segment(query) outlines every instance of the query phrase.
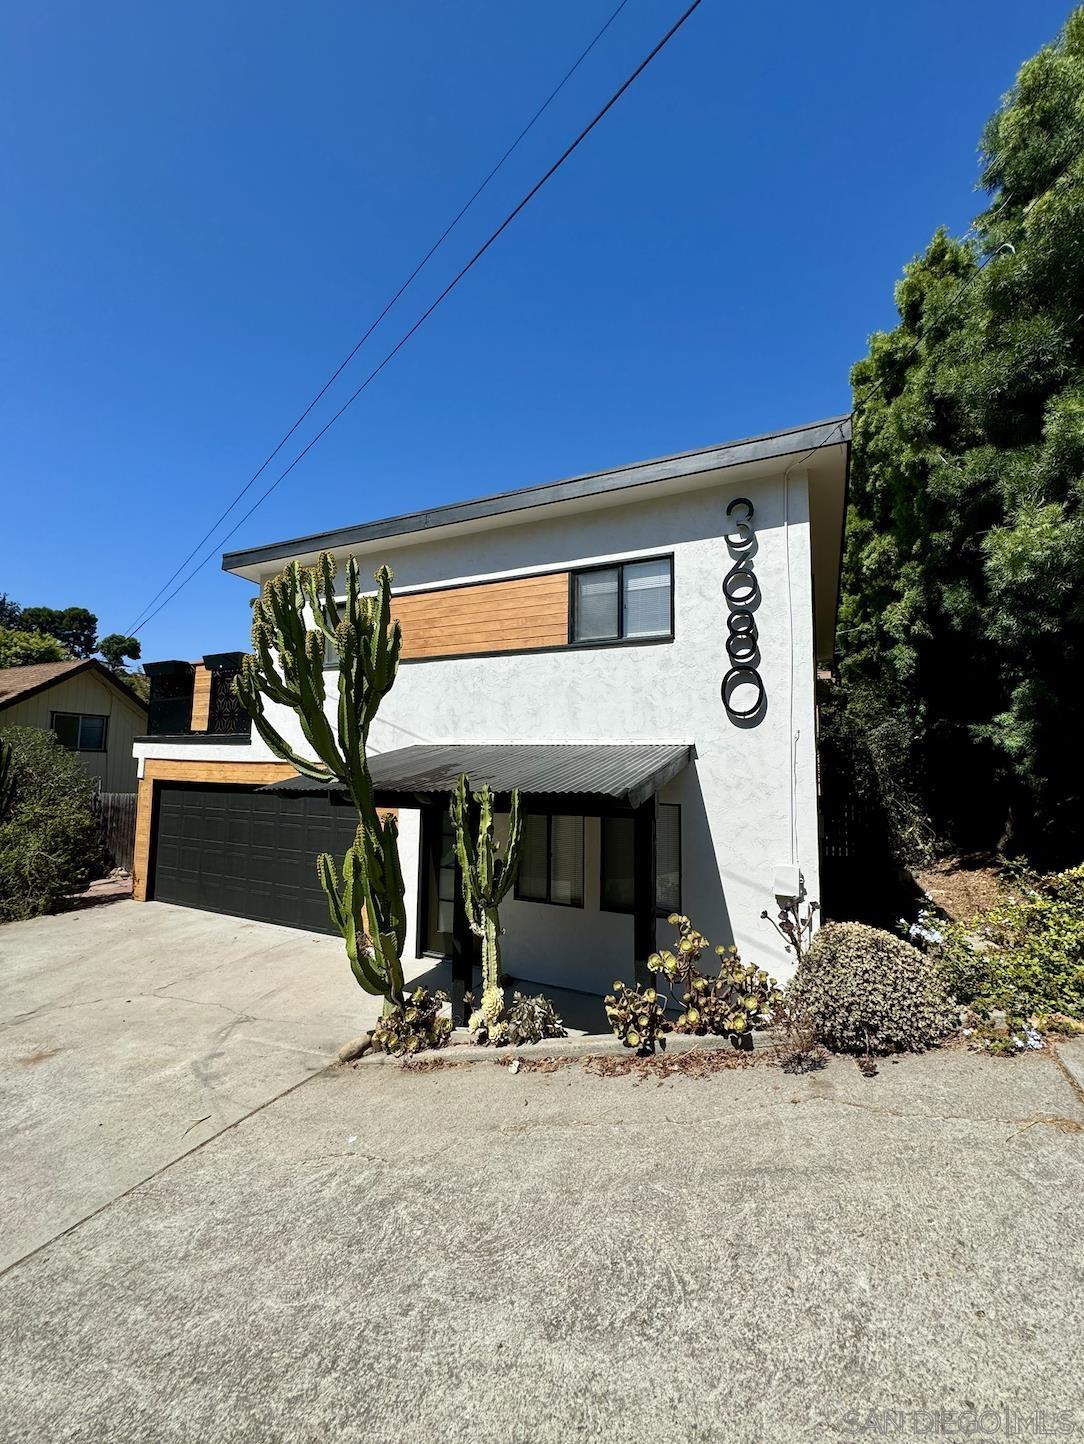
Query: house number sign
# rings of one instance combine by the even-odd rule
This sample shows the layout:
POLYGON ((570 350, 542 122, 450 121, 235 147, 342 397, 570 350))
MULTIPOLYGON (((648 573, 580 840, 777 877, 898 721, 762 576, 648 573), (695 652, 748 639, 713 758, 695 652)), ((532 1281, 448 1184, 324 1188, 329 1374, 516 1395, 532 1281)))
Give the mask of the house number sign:
POLYGON ((728 504, 726 511, 732 529, 725 534, 727 546, 737 558, 723 580, 722 589, 730 610, 727 622, 726 649, 730 664, 721 684, 721 695, 725 709, 732 720, 741 721, 754 717, 765 704, 766 696, 762 680, 757 669, 760 660, 757 628, 753 609, 760 599, 759 583, 753 570, 751 552, 755 538, 753 526, 754 507, 747 498, 737 497, 728 504), (753 700, 742 708, 734 704, 734 693, 742 686, 753 686, 753 700))

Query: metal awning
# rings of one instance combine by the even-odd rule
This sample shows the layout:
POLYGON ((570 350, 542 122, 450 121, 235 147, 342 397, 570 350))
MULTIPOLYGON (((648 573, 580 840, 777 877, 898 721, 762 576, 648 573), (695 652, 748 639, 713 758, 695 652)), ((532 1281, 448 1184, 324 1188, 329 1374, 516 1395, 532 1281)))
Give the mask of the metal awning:
MULTIPOLYGON (((488 783, 495 793, 507 795, 516 787, 526 797, 557 797, 633 808, 642 804, 687 766, 694 753, 691 744, 532 744, 446 743, 411 746, 371 756, 368 764, 379 803, 411 805, 449 795, 461 773, 466 773, 473 787, 488 783)), ((338 783, 320 783, 299 774, 266 787, 261 791, 313 793, 342 790, 338 783)))

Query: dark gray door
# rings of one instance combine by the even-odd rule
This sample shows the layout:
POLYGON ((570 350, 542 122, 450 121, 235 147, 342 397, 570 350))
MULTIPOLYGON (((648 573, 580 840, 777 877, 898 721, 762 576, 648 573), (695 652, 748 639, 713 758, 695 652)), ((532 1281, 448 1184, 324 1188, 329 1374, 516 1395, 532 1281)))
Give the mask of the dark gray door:
POLYGON ((326 899, 316 877, 315 858, 322 850, 332 853, 338 868, 357 828, 353 807, 334 804, 328 794, 314 796, 256 791, 245 787, 159 784, 153 898, 162 901, 315 931, 332 932, 326 899))

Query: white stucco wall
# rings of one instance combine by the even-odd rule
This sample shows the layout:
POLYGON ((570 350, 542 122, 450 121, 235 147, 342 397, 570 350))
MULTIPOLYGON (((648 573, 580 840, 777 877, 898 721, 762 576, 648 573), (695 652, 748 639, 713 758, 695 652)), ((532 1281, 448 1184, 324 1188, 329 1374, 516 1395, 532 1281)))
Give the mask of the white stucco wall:
MULTIPOLYGON (((662 799, 682 804, 683 906, 714 942, 735 943, 745 957, 787 977, 790 963, 761 912, 773 906, 773 869, 792 859, 792 843, 811 898, 819 892, 808 490, 804 476, 792 474, 785 490, 782 473, 770 479, 740 481, 656 499, 628 500, 567 516, 524 521, 454 539, 386 544, 365 559, 391 565, 397 587, 427 586, 669 551, 674 553, 675 641, 660 644, 405 663, 371 731, 374 752, 421 742, 690 742, 696 747, 696 762, 666 789, 662 799), (723 539, 726 503, 737 494, 753 501, 757 542, 754 563, 762 596, 756 613, 768 709, 757 726, 735 725, 721 706, 720 683, 728 665, 725 649, 727 606, 721 587, 733 559, 723 539)), ((588 821, 585 853, 585 906, 582 910, 511 901, 504 905, 506 967, 511 974, 593 991, 632 971, 632 919, 598 912, 598 823, 588 821)), ((402 854, 413 914, 417 874, 417 816, 403 815, 402 854)), ((276 724, 296 746, 302 741, 294 717, 272 707, 276 724)), ((257 738, 250 756, 269 756, 257 738)), ((203 756, 202 749, 184 748, 184 757, 203 756)))
MULTIPOLYGON (((675 637, 674 642, 405 663, 371 730, 371 748, 377 752, 420 742, 689 742, 697 748, 694 764, 664 789, 661 800, 682 805, 683 908, 716 943, 735 943, 744 957, 786 978, 792 965, 760 912, 773 907, 773 869, 797 857, 810 898, 819 895, 809 497, 805 475, 795 471, 785 485, 782 470, 755 480, 735 469, 716 484, 676 494, 598 499, 575 513, 550 507, 459 537, 409 537, 367 547, 362 562, 367 573, 385 561, 394 570, 396 587, 416 588, 672 551, 674 555, 675 637), (755 727, 733 723, 722 706, 719 687, 728 666, 723 578, 734 560, 724 541, 726 503, 738 494, 754 503, 757 544, 753 562, 762 593, 756 610, 767 710, 755 727)), ((585 831, 585 907, 577 909, 508 900, 503 906, 505 966, 511 975, 589 991, 603 990, 618 976, 632 977, 632 918, 599 911, 599 822, 588 818, 585 831)), ((263 760, 271 755, 256 736, 249 745, 142 743, 135 749, 140 759, 164 755, 192 760, 263 760)), ((419 815, 408 811, 400 816, 400 840, 409 916, 409 948, 416 940, 419 815)), ((303 745, 296 718, 273 705, 268 713, 294 746, 303 745)))

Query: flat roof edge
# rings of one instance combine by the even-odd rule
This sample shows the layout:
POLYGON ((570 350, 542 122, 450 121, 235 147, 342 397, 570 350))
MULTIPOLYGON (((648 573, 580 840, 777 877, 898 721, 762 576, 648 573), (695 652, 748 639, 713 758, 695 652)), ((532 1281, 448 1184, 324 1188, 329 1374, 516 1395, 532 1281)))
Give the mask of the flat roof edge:
POLYGON ((366 542, 391 538, 590 496, 629 490, 657 481, 696 474, 761 460, 779 458, 828 445, 846 444, 850 438, 850 413, 779 431, 547 483, 530 486, 381 519, 372 522, 225 553, 221 568, 228 572, 309 552, 339 549, 366 542))

